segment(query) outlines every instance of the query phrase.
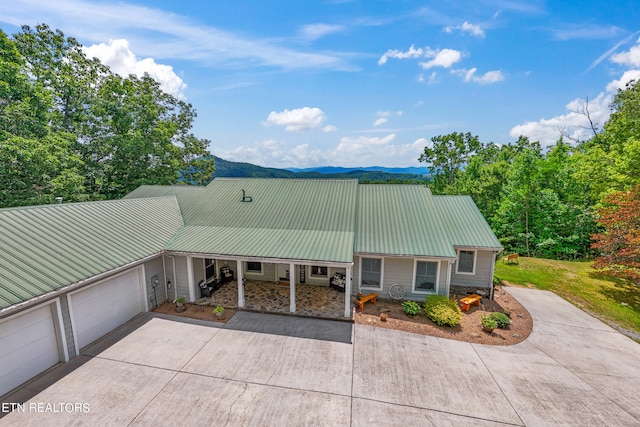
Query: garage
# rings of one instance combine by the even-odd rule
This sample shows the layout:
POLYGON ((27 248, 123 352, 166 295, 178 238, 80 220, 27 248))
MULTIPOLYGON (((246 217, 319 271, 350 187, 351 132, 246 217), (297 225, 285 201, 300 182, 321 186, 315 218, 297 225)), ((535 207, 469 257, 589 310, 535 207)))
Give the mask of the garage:
POLYGON ((126 322, 144 310, 141 286, 142 266, 125 272, 82 290, 70 294, 69 300, 75 339, 77 349, 81 349, 92 342, 126 322))
POLYGON ((60 356, 53 312, 54 302, 0 321, 0 396, 32 378, 60 361, 60 356))

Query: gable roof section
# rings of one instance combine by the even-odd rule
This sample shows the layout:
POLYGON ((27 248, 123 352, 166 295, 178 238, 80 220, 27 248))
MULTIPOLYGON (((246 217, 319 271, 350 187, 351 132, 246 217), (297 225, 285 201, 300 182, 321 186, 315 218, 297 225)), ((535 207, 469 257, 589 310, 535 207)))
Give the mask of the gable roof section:
POLYGON ((144 258, 160 251, 183 225, 175 196, 156 198, 79 203, 19 208, 0 209, 0 309, 32 298, 144 258))
POLYGON ((216 178, 206 187, 194 191, 189 187, 142 187, 130 194, 127 198, 172 194, 176 195, 186 225, 166 247, 170 251, 282 259, 352 263, 358 180, 223 178, 216 178), (243 191, 247 201, 243 202, 243 191))
POLYGON ((456 253, 451 244, 441 221, 441 215, 437 209, 430 191, 427 187, 412 185, 360 185, 358 197, 358 210, 356 232, 355 252, 371 254, 455 258, 456 253))
POLYGON ((438 211, 441 215, 441 220, 446 233, 452 244, 457 247, 463 247, 482 248, 498 250, 502 250, 502 246, 482 214, 470 196, 450 196, 433 196, 434 201, 438 211))

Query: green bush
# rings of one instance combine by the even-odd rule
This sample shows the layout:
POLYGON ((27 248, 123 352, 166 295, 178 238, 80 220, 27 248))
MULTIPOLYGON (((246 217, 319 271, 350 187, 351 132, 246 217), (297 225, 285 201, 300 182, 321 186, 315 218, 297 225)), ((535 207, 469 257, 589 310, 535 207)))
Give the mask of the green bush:
POLYGON ((508 328, 510 324, 510 320, 508 316, 503 313, 499 312, 494 312, 489 316, 497 323, 497 327, 501 329, 506 329, 508 328))
POLYGON ((498 326, 497 321, 495 320, 490 316, 482 316, 481 323, 483 327, 493 330, 494 329, 498 326))
POLYGON ((426 316, 438 325, 442 326, 444 325, 454 327, 458 325, 462 318, 461 312, 455 301, 451 301, 446 296, 436 295, 434 296, 428 296, 425 298, 424 309, 426 316))
POLYGON ((414 316, 420 313, 420 306, 417 302, 413 301, 404 301, 402 304, 405 313, 410 316, 414 316))

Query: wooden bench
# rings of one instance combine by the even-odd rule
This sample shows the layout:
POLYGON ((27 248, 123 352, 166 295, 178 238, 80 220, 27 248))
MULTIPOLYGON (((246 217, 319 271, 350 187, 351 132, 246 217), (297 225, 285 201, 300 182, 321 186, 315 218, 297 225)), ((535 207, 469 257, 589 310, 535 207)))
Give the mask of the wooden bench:
POLYGON ((376 299, 378 295, 376 293, 372 293, 361 297, 360 299, 356 299, 356 304, 361 312, 364 308, 364 304, 369 301, 370 301, 374 304, 376 304, 376 299))
POLYGON ((511 263, 519 264, 519 256, 516 252, 515 254, 508 255, 507 257, 503 258, 503 261, 507 264, 513 264, 511 263))
POLYGON ((461 310, 465 312, 469 310, 470 306, 470 305, 479 306, 481 301, 482 296, 475 294, 473 294, 459 300, 461 310))

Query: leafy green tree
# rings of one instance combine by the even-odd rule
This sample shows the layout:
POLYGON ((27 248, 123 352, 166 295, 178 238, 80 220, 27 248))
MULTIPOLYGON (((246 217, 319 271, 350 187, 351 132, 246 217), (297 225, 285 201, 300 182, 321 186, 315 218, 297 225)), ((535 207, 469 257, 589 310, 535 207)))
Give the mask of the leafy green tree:
POLYGON ((505 196, 497 212, 493 222, 506 247, 514 251, 531 256, 531 241, 534 236, 532 224, 532 212, 534 211, 536 194, 540 188, 540 170, 541 154, 539 150, 532 148, 527 148, 515 157, 505 188, 505 196))
POLYGON ((437 136, 431 138, 432 146, 428 146, 424 148, 424 152, 420 155, 419 160, 428 164, 432 172, 433 177, 432 188, 435 193, 455 192, 456 181, 460 175, 463 167, 467 165, 471 158, 477 151, 481 149, 482 145, 477 136, 475 136, 468 132, 466 134, 454 132, 450 134, 437 136))

